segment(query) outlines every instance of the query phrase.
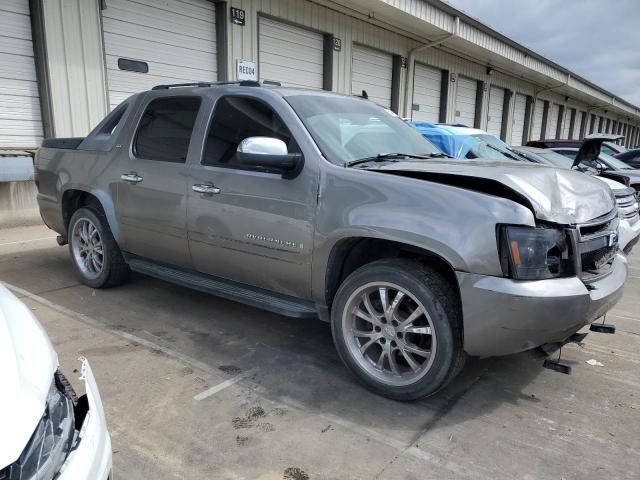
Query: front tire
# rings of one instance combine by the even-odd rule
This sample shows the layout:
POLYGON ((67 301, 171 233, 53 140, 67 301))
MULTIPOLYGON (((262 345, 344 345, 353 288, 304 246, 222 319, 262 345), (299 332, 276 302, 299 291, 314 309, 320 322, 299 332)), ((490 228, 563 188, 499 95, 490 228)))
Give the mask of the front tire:
POLYGON ((396 400, 408 401, 435 394, 450 382, 461 371, 465 358, 462 341, 460 302, 452 286, 440 273, 417 262, 400 259, 385 259, 364 266, 352 273, 339 288, 332 307, 332 330, 335 346, 344 364, 367 388, 380 395, 396 400))
POLYGON ((120 250, 113 237, 104 213, 98 208, 84 207, 77 210, 70 220, 68 232, 70 254, 75 271, 81 282, 93 288, 100 288, 117 285, 124 282, 128 276, 129 270, 120 250))

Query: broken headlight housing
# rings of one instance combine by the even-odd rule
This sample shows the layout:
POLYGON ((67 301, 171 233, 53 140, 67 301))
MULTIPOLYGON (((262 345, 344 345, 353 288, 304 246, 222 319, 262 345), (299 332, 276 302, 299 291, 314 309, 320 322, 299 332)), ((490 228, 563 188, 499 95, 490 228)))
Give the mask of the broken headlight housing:
POLYGON ((49 390, 44 413, 28 443, 17 462, 9 467, 9 480, 52 480, 61 468, 71 449, 75 435, 74 418, 74 411, 72 399, 59 388, 55 379, 49 390))
POLYGON ((518 280, 535 280, 555 278, 572 274, 573 265, 570 261, 569 246, 566 232, 560 229, 549 228, 514 226, 502 226, 500 232, 500 254, 503 271, 506 275, 518 280))

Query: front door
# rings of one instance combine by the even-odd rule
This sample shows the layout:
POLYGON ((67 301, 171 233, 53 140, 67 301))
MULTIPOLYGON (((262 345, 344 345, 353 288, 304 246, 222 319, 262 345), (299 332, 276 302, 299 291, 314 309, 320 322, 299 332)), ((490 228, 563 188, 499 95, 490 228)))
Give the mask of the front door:
POLYGON ((238 164, 235 151, 243 139, 256 136, 277 137, 286 143, 290 152, 300 152, 298 144, 281 119, 268 104, 255 98, 244 96, 224 96, 217 101, 204 145, 201 163, 190 168, 188 201, 189 245, 195 269, 202 272, 299 298, 310 298, 312 240, 317 187, 317 171, 307 164, 294 179, 285 179, 278 173, 249 169, 238 164))
POLYGON ((117 193, 118 212, 121 231, 121 248, 127 252, 168 264, 184 267, 191 266, 187 238, 187 176, 188 168, 186 164, 193 128, 200 108, 201 98, 192 96, 159 97, 148 103, 131 144, 131 150, 117 163, 119 178, 117 193))

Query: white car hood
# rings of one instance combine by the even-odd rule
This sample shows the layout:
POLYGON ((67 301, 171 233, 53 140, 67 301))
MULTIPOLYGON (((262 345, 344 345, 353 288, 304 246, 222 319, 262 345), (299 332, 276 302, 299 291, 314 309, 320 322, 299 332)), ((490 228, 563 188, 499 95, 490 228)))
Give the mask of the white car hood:
POLYGON ((2 433, 0 437, 0 469, 5 467, 16 461, 24 449, 44 412, 47 395, 58 365, 58 358, 45 331, 27 306, 17 299, 7 288, 0 284, 0 383, 3 393, 0 397, 0 422, 2 433))
POLYGON ((622 183, 608 178, 597 176, 595 176, 591 178, 593 178, 599 180, 604 183, 608 185, 612 190, 626 190, 628 187, 622 183))

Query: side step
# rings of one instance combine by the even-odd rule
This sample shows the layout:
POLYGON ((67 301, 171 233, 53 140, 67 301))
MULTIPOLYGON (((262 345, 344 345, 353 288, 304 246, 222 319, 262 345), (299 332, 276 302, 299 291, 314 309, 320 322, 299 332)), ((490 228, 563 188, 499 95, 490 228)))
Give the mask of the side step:
POLYGON ((227 299, 286 316, 300 318, 318 318, 318 312, 313 303, 277 294, 261 289, 244 285, 196 272, 184 271, 137 258, 128 256, 127 260, 131 270, 173 283, 216 296, 227 299))

